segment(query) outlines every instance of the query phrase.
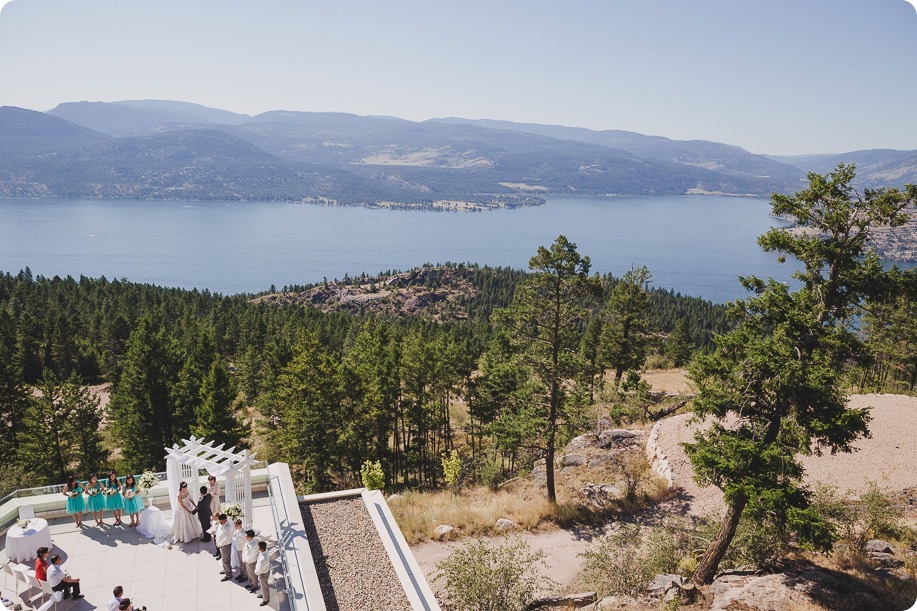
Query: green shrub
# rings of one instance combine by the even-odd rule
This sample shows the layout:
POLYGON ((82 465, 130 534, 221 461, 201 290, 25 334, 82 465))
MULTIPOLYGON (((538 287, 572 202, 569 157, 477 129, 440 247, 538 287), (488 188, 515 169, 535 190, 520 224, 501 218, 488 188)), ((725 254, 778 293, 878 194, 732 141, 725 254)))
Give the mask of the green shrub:
POLYGON ((443 453, 441 460, 445 480, 448 487, 454 491, 458 488, 461 478, 462 464, 462 460, 457 451, 453 449, 450 453, 443 453))
POLYGON ((642 551, 642 535, 639 525, 623 525, 620 532, 603 539, 596 548, 580 554, 584 559, 583 571, 587 582, 598 591, 601 596, 618 595, 639 596, 644 593, 650 580, 654 575, 642 551))
POLYGON ((443 582, 451 605, 457 611, 524 611, 535 599, 537 593, 554 584, 538 575, 537 566, 543 563, 544 553, 532 551, 522 539, 515 538, 502 545, 492 545, 480 540, 473 541, 466 546, 455 550, 444 560, 438 564, 435 579, 443 582))
POLYGON ((379 461, 365 461, 361 467, 361 479, 364 487, 371 490, 378 490, 384 488, 385 482, 384 472, 379 461))

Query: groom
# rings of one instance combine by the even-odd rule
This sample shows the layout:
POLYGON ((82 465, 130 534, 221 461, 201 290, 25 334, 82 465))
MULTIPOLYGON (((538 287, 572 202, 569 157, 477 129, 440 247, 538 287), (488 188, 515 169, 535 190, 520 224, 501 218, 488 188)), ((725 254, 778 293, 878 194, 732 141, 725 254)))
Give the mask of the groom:
POLYGON ((201 496, 193 513, 197 514, 199 520, 202 528, 202 534, 201 539, 204 543, 211 541, 211 535, 209 531, 211 528, 211 504, 212 496, 209 492, 207 486, 201 486, 200 489, 201 496))

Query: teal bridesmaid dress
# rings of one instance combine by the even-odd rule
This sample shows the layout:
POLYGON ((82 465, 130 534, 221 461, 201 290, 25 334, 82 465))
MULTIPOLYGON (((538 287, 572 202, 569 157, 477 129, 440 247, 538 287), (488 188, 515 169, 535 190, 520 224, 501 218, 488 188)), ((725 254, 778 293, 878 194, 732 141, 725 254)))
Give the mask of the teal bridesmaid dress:
POLYGON ((85 503, 82 495, 83 491, 81 486, 77 485, 71 492, 76 492, 75 496, 68 496, 66 504, 66 513, 69 515, 85 513, 85 503))
POLYGON ((85 489, 87 493, 88 500, 87 501, 87 508, 90 513, 100 512, 104 511, 106 507, 104 495, 102 493, 102 486, 97 482, 95 486, 91 486, 87 483, 85 489), (97 494, 91 495, 90 496, 89 491, 95 489, 97 494))
MULTIPOLYGON (((113 495, 105 497, 105 508, 110 511, 120 510, 124 510, 124 500, 118 486, 109 486, 109 480, 106 480, 106 487, 112 488, 116 491, 113 495)), ((119 484, 121 483, 119 479, 119 484)))
POLYGON ((143 501, 140 491, 136 486, 129 488, 125 488, 125 491, 129 489, 133 490, 134 495, 130 498, 124 498, 124 510, 126 514, 131 515, 141 512, 144 508, 143 501))

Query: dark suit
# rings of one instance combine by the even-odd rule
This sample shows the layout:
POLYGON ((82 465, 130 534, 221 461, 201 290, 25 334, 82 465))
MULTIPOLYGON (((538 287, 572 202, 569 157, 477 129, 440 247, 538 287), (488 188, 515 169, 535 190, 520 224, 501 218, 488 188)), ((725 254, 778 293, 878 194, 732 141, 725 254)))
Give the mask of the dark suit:
POLYGON ((202 527, 203 534, 202 539, 205 542, 210 540, 211 536, 207 531, 211 528, 211 501, 212 497, 209 492, 202 496, 198 503, 195 511, 202 527))

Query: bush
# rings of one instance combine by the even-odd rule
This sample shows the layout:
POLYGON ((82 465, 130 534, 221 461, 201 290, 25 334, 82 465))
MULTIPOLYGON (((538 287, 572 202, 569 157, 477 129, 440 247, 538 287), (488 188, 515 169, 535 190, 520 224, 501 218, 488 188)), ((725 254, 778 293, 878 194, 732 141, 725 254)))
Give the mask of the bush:
POLYGON ((462 461, 457 451, 453 449, 451 452, 443 454, 441 461, 445 480, 449 488, 455 491, 458 487, 460 482, 462 467, 462 461))
POLYGON ((584 559, 583 569, 587 582, 593 585, 601 596, 616 595, 641 596, 646 590, 647 585, 654 574, 648 564, 642 550, 642 535, 639 525, 624 525, 619 533, 604 538, 596 549, 587 551, 581 554, 584 559))
POLYGON ((491 545, 481 540, 473 541, 463 548, 458 548, 437 565, 436 580, 444 581, 448 598, 456 611, 525 611, 534 600, 539 590, 544 588, 546 580, 538 575, 537 566, 543 563, 544 553, 533 552, 523 540, 516 538, 501 546, 491 545))
POLYGON ((364 487, 370 490, 379 490, 384 488, 385 482, 384 472, 379 461, 365 461, 361 467, 361 479, 364 487))

